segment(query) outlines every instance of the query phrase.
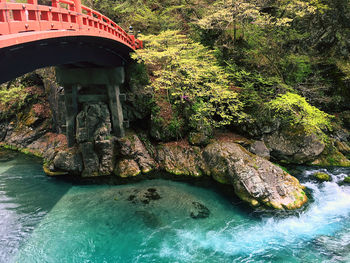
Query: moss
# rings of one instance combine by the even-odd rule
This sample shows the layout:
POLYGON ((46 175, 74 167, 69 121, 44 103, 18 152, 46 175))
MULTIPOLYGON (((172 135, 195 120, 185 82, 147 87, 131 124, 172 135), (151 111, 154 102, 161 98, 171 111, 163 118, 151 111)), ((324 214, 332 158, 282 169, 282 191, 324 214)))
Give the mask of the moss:
POLYGON ((7 149, 20 152, 26 155, 34 156, 39 158, 43 158, 43 154, 40 152, 36 150, 25 148, 20 148, 13 145, 6 144, 4 143, 0 143, 0 148, 7 149))
POLYGON ((350 160, 345 157, 336 147, 335 148, 331 142, 326 145, 325 149, 318 158, 318 159, 311 163, 311 165, 324 166, 335 166, 350 167, 350 160))
POLYGON ((67 175, 67 172, 56 171, 52 171, 48 168, 48 164, 46 163, 44 163, 43 168, 44 171, 46 175, 50 176, 54 176, 67 175))
POLYGON ((220 174, 213 174, 212 177, 215 181, 220 182, 218 183, 229 185, 231 182, 224 176, 220 174))
POLYGON ((290 174, 289 170, 285 167, 279 164, 275 163, 272 163, 275 165, 279 167, 285 172, 289 174, 290 174))
POLYGON ((315 179, 316 179, 322 182, 327 181, 331 181, 331 176, 326 173, 322 172, 317 172, 312 175, 315 179))
POLYGON ((343 182, 346 183, 350 184, 350 176, 348 176, 344 178, 343 182))

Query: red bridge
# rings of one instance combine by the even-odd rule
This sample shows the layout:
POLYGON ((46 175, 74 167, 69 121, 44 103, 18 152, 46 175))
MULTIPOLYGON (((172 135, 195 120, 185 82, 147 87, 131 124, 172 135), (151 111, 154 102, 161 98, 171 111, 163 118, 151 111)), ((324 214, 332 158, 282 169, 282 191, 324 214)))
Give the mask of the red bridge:
POLYGON ((39 5, 37 0, 30 0, 26 3, 7 2, 6 0, 0 0, 0 83, 7 81, 38 68, 57 65, 64 65, 76 67, 114 67, 123 66, 129 59, 129 52, 142 47, 142 42, 136 39, 133 35, 129 35, 115 23, 100 13, 82 5, 80 0, 51 0, 51 6, 39 5))

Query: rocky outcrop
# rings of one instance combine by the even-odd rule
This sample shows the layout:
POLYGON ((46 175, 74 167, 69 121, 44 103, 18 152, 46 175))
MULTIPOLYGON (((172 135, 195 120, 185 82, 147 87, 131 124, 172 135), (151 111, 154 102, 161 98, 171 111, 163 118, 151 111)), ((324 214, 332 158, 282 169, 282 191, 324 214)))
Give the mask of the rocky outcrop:
MULTIPOLYGON (((185 140, 175 142, 152 144, 143 136, 139 136, 133 132, 129 132, 124 138, 116 138, 111 133, 111 120, 108 106, 104 103, 84 104, 76 119, 76 146, 68 148, 65 136, 52 133, 49 118, 45 117, 45 109, 38 104, 32 105, 31 109, 21 116, 21 123, 3 122, 0 127, 2 143, 44 157, 44 171, 50 175, 59 175, 68 174, 78 177, 94 177, 101 176, 120 177, 120 179, 134 177, 142 178, 153 170, 166 172, 172 174, 174 178, 181 178, 211 176, 218 182, 230 185, 241 199, 254 206, 263 205, 279 209, 285 208, 292 209, 300 207, 307 199, 297 179, 284 172, 279 168, 260 156, 268 158, 270 149, 266 147, 262 141, 250 142, 234 136, 222 134, 209 141, 209 134, 193 134, 192 146, 185 140), (251 154, 237 143, 240 143, 258 155, 251 154)), ((192 218, 204 218, 210 216, 210 211, 199 203, 193 203, 192 218)))
POLYGON ((8 124, 5 122, 1 122, 0 125, 0 141, 3 141, 5 139, 7 132, 8 126, 7 128, 8 124))
POLYGON ((270 150, 272 155, 276 160, 285 161, 289 163, 301 164, 310 162, 314 160, 322 153, 325 148, 325 144, 320 137, 315 134, 309 134, 305 132, 302 128, 293 128, 295 129, 283 130, 269 134, 264 136, 264 141, 267 146, 270 150))
POLYGON ((111 122, 109 109, 105 103, 93 103, 89 104, 85 103, 82 110, 76 117, 76 141, 82 156, 84 167, 82 175, 84 177, 90 177, 102 175, 109 175, 113 173, 115 162, 115 138, 111 134, 111 122))
POLYGON ((132 177, 134 177, 140 174, 141 172, 141 171, 138 165, 135 160, 129 159, 124 159, 126 160, 122 160, 117 163, 115 171, 114 174, 123 178, 132 177))
POLYGON ((137 135, 133 133, 131 133, 124 137, 117 140, 118 155, 123 158, 135 160, 137 164, 140 168, 142 172, 143 173, 147 173, 151 171, 157 166, 155 160, 153 159, 148 151, 137 135))
POLYGON ((169 173, 176 175, 192 176, 197 177, 207 174, 208 169, 202 157, 202 152, 200 148, 195 146, 192 147, 185 143, 180 144, 178 143, 165 143, 167 144, 162 144, 157 147, 157 160, 161 169, 162 169, 169 173))
POLYGON ((82 158, 80 153, 74 153, 74 151, 61 151, 53 158, 53 163, 55 170, 61 171, 65 171, 74 175, 79 175, 82 173, 83 169, 83 163, 82 158))
POLYGON ((268 160, 270 159, 270 150, 268 149, 263 141, 256 141, 252 143, 249 148, 249 151, 259 156, 268 160))
POLYGON ((227 142, 215 142, 207 146, 203 152, 203 156, 210 170, 210 174, 218 181, 232 184, 237 195, 243 200, 254 206, 262 204, 278 209, 286 208, 293 209, 300 207, 308 200, 298 180, 284 171, 279 167, 274 165, 265 159, 250 153, 238 144, 227 142))
POLYGON ((337 141, 332 141, 334 142, 329 142, 326 146, 324 151, 318 156, 316 160, 315 160, 311 163, 312 165, 323 166, 337 166, 350 167, 350 160, 345 156, 341 153, 337 147, 337 141))

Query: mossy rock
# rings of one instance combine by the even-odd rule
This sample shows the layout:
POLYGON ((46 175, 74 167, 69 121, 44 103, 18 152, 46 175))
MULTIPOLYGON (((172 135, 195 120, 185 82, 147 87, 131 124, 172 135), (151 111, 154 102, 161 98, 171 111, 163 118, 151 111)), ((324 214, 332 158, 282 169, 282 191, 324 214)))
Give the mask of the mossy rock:
POLYGON ((49 165, 46 163, 43 164, 43 169, 44 173, 48 176, 54 177, 57 176, 66 175, 69 173, 62 171, 52 171, 49 169, 49 165))
POLYGON ((344 178, 343 182, 347 184, 350 184, 350 176, 348 176, 344 178))
POLYGON ((331 181, 331 176, 326 173, 322 172, 317 172, 313 174, 313 177, 319 181, 323 182, 327 181, 331 181))
POLYGON ((330 144, 328 144, 325 149, 320 156, 316 160, 311 163, 311 165, 322 166, 333 166, 350 167, 350 160, 340 152, 337 148, 330 144))

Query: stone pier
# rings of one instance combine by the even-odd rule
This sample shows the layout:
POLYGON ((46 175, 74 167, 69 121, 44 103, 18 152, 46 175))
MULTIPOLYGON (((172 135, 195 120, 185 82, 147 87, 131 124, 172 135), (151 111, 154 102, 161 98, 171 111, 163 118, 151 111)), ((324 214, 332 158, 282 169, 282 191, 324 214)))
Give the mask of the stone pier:
POLYGON ((66 112, 66 133, 69 147, 72 147, 76 142, 76 118, 83 105, 89 103, 97 103, 102 102, 108 105, 111 117, 112 127, 112 133, 117 137, 123 137, 124 135, 122 107, 120 97, 120 86, 124 83, 125 75, 123 67, 111 68, 78 68, 58 67, 56 70, 56 76, 58 83, 64 87, 64 91, 66 112))

